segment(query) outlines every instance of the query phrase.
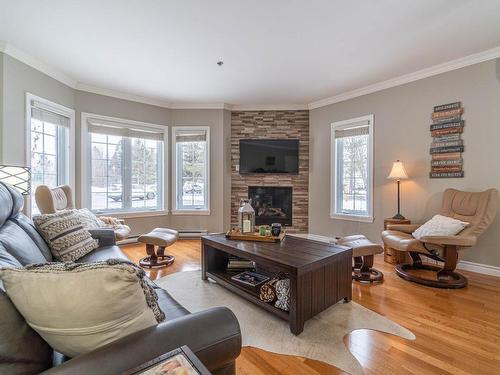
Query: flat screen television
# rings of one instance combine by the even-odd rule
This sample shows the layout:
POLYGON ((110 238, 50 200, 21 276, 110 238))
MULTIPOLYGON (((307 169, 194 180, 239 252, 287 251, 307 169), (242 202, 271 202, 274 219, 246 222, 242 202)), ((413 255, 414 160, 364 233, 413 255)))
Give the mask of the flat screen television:
POLYGON ((261 139, 241 139, 239 144, 240 150, 240 159, 239 170, 240 174, 259 173, 281 173, 298 174, 299 149, 299 139, 275 139, 271 140, 261 139))

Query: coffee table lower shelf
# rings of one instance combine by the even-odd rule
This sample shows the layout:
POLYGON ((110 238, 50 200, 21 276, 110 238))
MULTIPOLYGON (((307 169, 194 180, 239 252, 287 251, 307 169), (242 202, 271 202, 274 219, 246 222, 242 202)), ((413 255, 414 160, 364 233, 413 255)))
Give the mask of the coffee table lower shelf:
POLYGON ((260 289, 260 285, 256 287, 252 287, 244 285, 235 281, 231 279, 232 275, 227 273, 221 272, 207 271, 206 276, 210 278, 226 288, 239 295, 249 301, 255 304, 277 316, 282 319, 288 321, 289 319, 289 313, 272 305, 271 303, 267 303, 259 299, 260 289))

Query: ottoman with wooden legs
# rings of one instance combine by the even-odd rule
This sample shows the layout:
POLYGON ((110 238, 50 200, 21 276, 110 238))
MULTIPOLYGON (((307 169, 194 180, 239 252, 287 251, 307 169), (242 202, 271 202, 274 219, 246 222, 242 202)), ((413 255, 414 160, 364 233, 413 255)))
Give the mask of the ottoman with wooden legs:
POLYGON ((382 246, 372 242, 362 235, 353 235, 336 239, 337 244, 353 248, 353 255, 354 263, 352 276, 354 280, 366 283, 379 282, 383 282, 383 273, 373 268, 374 259, 374 255, 377 254, 383 253, 383 248, 382 246))
POLYGON ((146 234, 139 236, 138 241, 146 244, 146 250, 147 256, 143 258, 139 261, 140 266, 150 268, 154 268, 167 266, 173 263, 175 259, 175 257, 171 255, 165 254, 165 248, 175 243, 179 236, 177 231, 166 228, 155 228, 154 230, 146 234))

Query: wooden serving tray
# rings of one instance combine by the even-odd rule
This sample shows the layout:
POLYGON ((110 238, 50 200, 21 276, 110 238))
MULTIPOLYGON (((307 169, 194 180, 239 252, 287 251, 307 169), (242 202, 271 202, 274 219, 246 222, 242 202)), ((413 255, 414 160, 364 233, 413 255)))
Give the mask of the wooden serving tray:
POLYGON ((248 241, 267 242, 271 242, 275 243, 280 242, 285 238, 285 233, 283 230, 278 237, 270 236, 261 236, 258 232, 246 233, 242 233, 231 230, 226 233, 226 239, 237 240, 248 241))

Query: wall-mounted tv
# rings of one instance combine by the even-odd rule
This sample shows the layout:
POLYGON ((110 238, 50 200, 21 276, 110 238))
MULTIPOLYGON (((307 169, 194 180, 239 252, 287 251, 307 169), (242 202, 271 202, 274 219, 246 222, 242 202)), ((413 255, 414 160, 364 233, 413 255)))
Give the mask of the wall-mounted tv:
POLYGON ((257 173, 283 173, 298 174, 299 150, 299 139, 241 139, 239 144, 240 150, 240 159, 239 170, 240 174, 257 173))

